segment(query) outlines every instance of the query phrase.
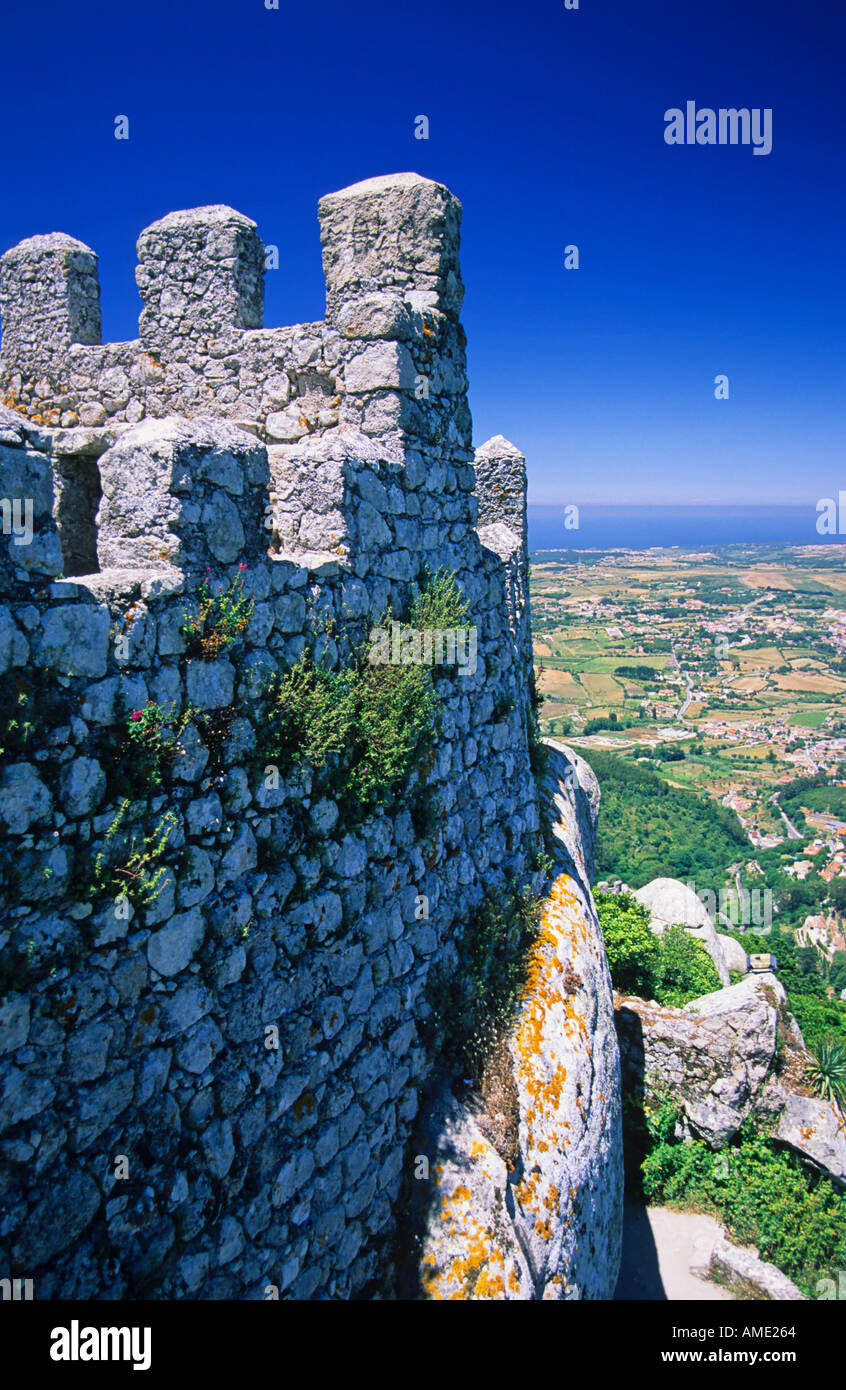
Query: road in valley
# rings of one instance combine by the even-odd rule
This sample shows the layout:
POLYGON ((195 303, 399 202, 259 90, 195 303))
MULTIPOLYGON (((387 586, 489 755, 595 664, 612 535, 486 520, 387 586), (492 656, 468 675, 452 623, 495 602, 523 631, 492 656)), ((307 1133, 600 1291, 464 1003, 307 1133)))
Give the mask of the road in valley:
POLYGON ((789 819, 781 807, 778 801, 779 792, 775 792, 769 799, 769 802, 774 805, 787 829, 789 839, 794 840, 799 840, 803 839, 803 835, 799 832, 789 819))
POLYGON ((673 661, 680 675, 686 683, 686 692, 684 700, 676 716, 676 721, 679 722, 683 720, 687 710, 693 699, 693 683, 691 677, 684 672, 678 659, 675 648, 671 645, 671 652, 673 661))

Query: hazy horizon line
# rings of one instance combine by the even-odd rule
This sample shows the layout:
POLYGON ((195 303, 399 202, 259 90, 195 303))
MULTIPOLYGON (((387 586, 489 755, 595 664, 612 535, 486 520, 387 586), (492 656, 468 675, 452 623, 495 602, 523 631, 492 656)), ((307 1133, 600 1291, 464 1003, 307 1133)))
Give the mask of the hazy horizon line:
POLYGON ((728 511, 744 508, 750 508, 758 510, 795 510, 799 508, 807 508, 812 512, 818 510, 807 499, 779 502, 767 502, 736 500, 729 502, 700 499, 664 502, 652 502, 620 500, 611 501, 600 498, 575 500, 571 497, 566 500, 542 501, 530 497, 526 500, 528 506, 556 509, 574 505, 580 507, 599 506, 612 510, 634 509, 644 510, 669 509, 701 507, 718 508, 728 511))

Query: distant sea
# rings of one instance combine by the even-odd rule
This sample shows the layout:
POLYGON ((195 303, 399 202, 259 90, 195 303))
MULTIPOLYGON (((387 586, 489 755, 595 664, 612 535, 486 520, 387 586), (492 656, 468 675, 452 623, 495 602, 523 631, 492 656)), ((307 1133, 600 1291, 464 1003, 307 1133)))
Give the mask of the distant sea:
POLYGON ((623 549, 644 550, 655 547, 707 549, 740 544, 816 545, 830 543, 846 544, 846 535, 820 536, 816 530, 817 512, 810 506, 623 505, 586 504, 579 506, 579 529, 565 529, 565 505, 530 504, 528 508, 528 529, 529 549, 623 549))

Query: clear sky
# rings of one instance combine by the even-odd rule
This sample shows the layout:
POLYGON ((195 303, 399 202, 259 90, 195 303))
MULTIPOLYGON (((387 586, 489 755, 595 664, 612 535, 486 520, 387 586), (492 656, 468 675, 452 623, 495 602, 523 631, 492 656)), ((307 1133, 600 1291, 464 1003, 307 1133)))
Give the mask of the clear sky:
POLYGON ((580 0, 576 11, 555 0, 524 5, 460 0, 281 1, 274 12, 261 0, 45 0, 4 11, 0 250, 33 233, 62 229, 99 252, 106 339, 136 337, 135 239, 142 228, 172 209, 225 202, 254 217, 265 240, 280 246, 281 268, 267 274, 267 326, 322 317, 324 304, 315 203, 321 194, 377 174, 411 169, 446 183, 462 200, 466 328, 476 443, 501 431, 528 454, 531 497, 538 502, 809 502, 845 487, 844 414, 846 399, 844 19, 840 0, 675 0, 580 0), (772 108, 773 150, 756 156, 750 146, 667 146, 663 112, 691 100, 701 107, 772 108), (115 116, 129 116, 130 140, 114 140, 115 116), (414 117, 429 117, 429 141, 414 139, 414 117), (563 267, 567 244, 579 245, 580 269, 563 267), (729 377, 729 400, 714 400, 716 375, 729 377))

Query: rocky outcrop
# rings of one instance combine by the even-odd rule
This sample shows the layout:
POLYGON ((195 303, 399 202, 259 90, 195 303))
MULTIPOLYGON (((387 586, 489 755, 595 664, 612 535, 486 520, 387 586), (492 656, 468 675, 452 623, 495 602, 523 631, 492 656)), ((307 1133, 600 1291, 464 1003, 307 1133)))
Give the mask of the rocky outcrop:
POLYGON ((777 1033, 777 995, 774 975, 750 976, 741 983, 694 1000, 682 1010, 634 998, 624 998, 618 1001, 617 1023, 625 1090, 656 1102, 670 1091, 679 1102, 684 1119, 691 1132, 717 1148, 725 1144, 748 1116, 771 1067, 775 1053, 777 1033))
POLYGON ((716 938, 726 965, 729 971, 736 971, 744 976, 749 970, 747 954, 742 945, 732 937, 717 932, 716 938))
POLYGON ((773 973, 749 974, 741 982, 691 1001, 683 1010, 629 997, 616 997, 616 1019, 625 1092, 655 1104, 671 1093, 679 1103, 684 1129, 718 1149, 728 1143, 753 1111, 778 1143, 788 1146, 817 1169, 839 1183, 846 1182, 846 1128, 834 1105, 807 1093, 804 1079, 807 1056, 801 1034, 787 1007, 785 989, 773 973), (783 1053, 776 1068, 777 1043, 783 1053))
POLYGON ((783 1090, 784 1102, 774 1134, 775 1139, 791 1148, 818 1167, 829 1176, 842 1183, 846 1183, 846 1125, 832 1104, 816 1097, 783 1090))
POLYGON ((425 1117, 422 1140, 431 1159, 432 1189, 418 1256, 418 1272, 424 1298, 501 1300, 610 1299, 620 1266, 623 1188, 619 1061, 613 1022, 610 977, 588 879, 599 789, 587 765, 570 748, 552 744, 545 796, 554 811, 555 877, 544 907, 540 935, 533 948, 517 1016, 491 1063, 494 1079, 485 1096, 461 1100, 442 1090, 425 1117))
POLYGON ((671 925, 681 925, 694 937, 704 944, 715 965, 722 983, 728 986, 730 977, 714 925, 704 905, 691 887, 679 881, 667 878, 656 878, 634 893, 635 899, 645 907, 650 914, 650 927, 659 937, 671 925))

